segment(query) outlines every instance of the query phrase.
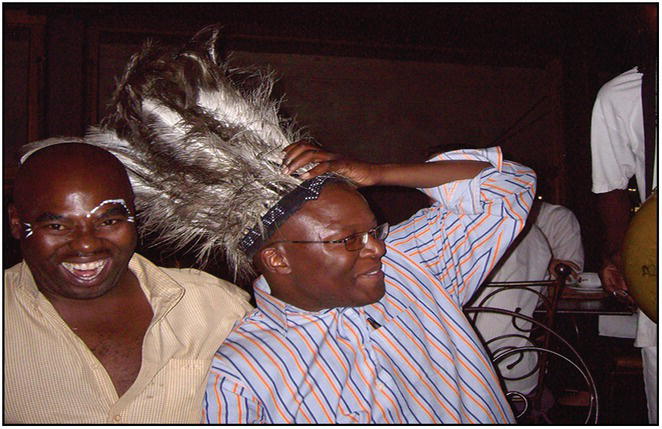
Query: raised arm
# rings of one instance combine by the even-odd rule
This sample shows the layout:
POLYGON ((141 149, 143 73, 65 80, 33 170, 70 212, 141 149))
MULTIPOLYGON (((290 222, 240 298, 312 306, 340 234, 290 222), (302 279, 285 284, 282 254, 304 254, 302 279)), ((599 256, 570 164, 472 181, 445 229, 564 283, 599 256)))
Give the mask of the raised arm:
POLYGON ((439 281, 436 285, 452 295, 460 305, 467 301, 523 227, 535 193, 535 174, 527 167, 503 160, 498 148, 449 152, 438 156, 424 164, 386 164, 378 165, 349 160, 338 155, 323 151, 313 146, 297 144, 287 147, 285 161, 288 165, 285 171, 292 172, 310 162, 320 162, 302 178, 307 178, 330 171, 346 176, 361 186, 386 184, 417 187, 436 202, 431 208, 418 212, 407 221, 392 227, 387 244, 391 253, 416 261, 439 281))
POLYGON ((301 179, 308 179, 327 172, 334 172, 351 180, 359 186, 388 185, 418 188, 432 188, 452 181, 473 178, 484 169, 490 166, 488 162, 468 160, 448 160, 424 163, 406 164, 375 164, 352 160, 341 155, 325 151, 314 145, 303 143, 298 143, 288 146, 285 150, 284 165, 284 173, 292 173, 309 163, 319 163, 306 173, 301 174, 301 179))

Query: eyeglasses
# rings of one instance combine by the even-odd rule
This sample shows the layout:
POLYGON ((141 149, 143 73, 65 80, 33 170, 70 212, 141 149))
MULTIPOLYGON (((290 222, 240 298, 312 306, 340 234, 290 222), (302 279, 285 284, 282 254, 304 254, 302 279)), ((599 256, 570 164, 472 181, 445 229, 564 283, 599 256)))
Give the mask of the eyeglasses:
POLYGON ((381 241, 385 240, 389 232, 389 223, 384 223, 365 232, 356 233, 339 240, 314 241, 298 240, 285 240, 275 241, 271 243, 294 243, 298 244, 319 243, 331 243, 338 244, 343 243, 347 251, 357 251, 364 248, 368 241, 368 237, 371 236, 376 239, 381 241))

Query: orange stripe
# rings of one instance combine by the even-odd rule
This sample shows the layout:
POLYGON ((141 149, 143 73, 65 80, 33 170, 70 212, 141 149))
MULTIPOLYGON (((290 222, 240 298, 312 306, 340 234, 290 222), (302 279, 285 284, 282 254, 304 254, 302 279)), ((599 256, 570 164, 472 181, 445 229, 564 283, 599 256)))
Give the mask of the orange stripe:
POLYGON ((424 235, 429 232, 430 228, 428 225, 426 228, 416 233, 411 235, 405 239, 399 240, 398 242, 398 246, 401 246, 407 244, 413 240, 414 240, 424 235))
POLYGON ((269 385, 261 374, 261 370, 257 369, 244 354, 241 350, 236 347, 231 343, 225 343, 224 346, 234 351, 241 356, 247 365, 252 369, 254 374, 263 384, 266 388, 269 395, 271 397, 274 404, 283 421, 288 422, 289 419, 278 404, 278 402, 274 393, 269 387, 269 385))
MULTIPOLYGON (((418 404, 419 408, 427 414, 431 422, 435 421, 434 417, 424 404, 419 400, 415 392, 411 391, 408 386, 404 383, 400 383, 400 387, 406 390, 408 395, 412 399, 418 404)), ((394 344, 382 334, 380 334, 390 345, 403 359, 404 362, 406 359, 399 350, 395 348, 394 344)), ((383 358, 388 361, 390 357, 391 359, 394 357, 386 355, 380 348, 375 348, 376 351, 382 353, 383 358)), ((399 378, 404 378, 401 374, 399 378)))
MULTIPOLYGON (((468 263, 474 262, 473 256, 478 250, 482 248, 484 244, 491 240, 498 228, 505 221, 501 219, 498 224, 492 225, 492 232, 480 241, 471 243, 471 249, 470 253, 464 256, 464 260, 459 262, 459 268, 461 272, 463 266, 468 263)), ((472 273, 463 276, 463 281, 458 290, 460 297, 464 292, 464 285, 470 283, 471 279, 479 267, 475 267, 472 273)), ((483 218, 484 221, 492 217, 492 205, 488 206, 483 218)), ((463 241, 463 242, 469 239, 468 233, 463 241)), ((476 282, 476 287, 478 287, 480 282, 476 282)), ((461 302, 465 302, 463 298, 461 302)), ((494 258, 494 253, 491 257, 494 258)))
MULTIPOLYGON (((396 321, 394 324, 398 325, 400 330, 410 341, 414 345, 418 348, 420 353, 426 356, 430 361, 431 359, 429 352, 420 345, 420 341, 411 335, 401 324, 396 321)), ((437 374, 453 392, 458 397, 458 391, 454 385, 454 383, 449 382, 443 374, 437 367, 433 365, 433 369, 437 374)), ((411 359, 405 359, 408 365, 419 377, 423 382, 423 377, 417 369, 411 364, 410 365, 411 359)), ((441 400, 441 398, 437 398, 437 402, 450 414, 453 414, 451 410, 446 407, 441 400)), ((432 397, 437 396, 432 387, 429 383, 425 383, 427 388, 432 396, 432 397)), ((425 331, 423 327, 419 325, 419 327, 425 334, 425 331)))
MULTIPOLYGON (((371 310, 375 310, 377 312, 381 315, 381 319, 385 320, 389 319, 387 313, 383 310, 381 306, 379 306, 375 305, 375 306, 371 308, 371 310)), ((391 301, 393 301, 393 299, 387 295, 384 296, 385 299, 387 304, 391 305, 391 301)), ((388 283, 390 281, 388 280, 384 280, 388 283)), ((391 306, 396 307, 396 305, 391 306)))
MULTIPOLYGON (((361 344, 359 337, 350 324, 345 320, 343 324, 349 333, 350 332, 354 337, 355 343, 348 342, 340 337, 336 338, 340 341, 341 339, 349 349, 355 349, 354 344, 361 344)), ((358 350, 364 362, 371 362, 367 355, 364 347, 359 347, 358 350)), ((377 406, 384 417, 384 420, 388 420, 387 414, 381 403, 375 400, 373 404, 377 406)), ((366 386, 374 386, 374 384, 367 380, 365 374, 361 371, 357 371, 362 380, 366 386)), ((369 365, 367 367, 371 379, 376 380, 376 374, 369 365)), ((371 412, 367 414, 371 417, 371 412)))
MULTIPOLYGON (((512 177, 511 180, 515 182, 517 182, 528 188, 529 187, 530 187, 536 182, 529 180, 525 180, 524 178, 520 177, 512 177)), ((521 171, 517 171, 518 174, 526 174, 526 173, 521 171)))
POLYGON ((414 228, 412 229, 416 229, 416 224, 421 222, 425 220, 422 216, 419 216, 412 220, 412 222, 405 222, 399 225, 396 225, 394 229, 390 232, 397 234, 404 230, 414 228))
POLYGON ((452 197, 452 196, 456 191, 459 184, 459 182, 455 181, 448 183, 440 187, 441 189, 444 193, 444 198, 446 201, 450 201, 452 197))
MULTIPOLYGON (((292 398, 298 398, 297 393, 287 381, 287 377, 279 363, 269 352, 263 345, 247 335, 241 331, 237 331, 238 336, 239 335, 254 346, 271 362, 278 372, 278 374, 283 383, 289 392, 292 398)), ((311 417, 304 412, 303 408, 300 408, 302 416, 309 422, 313 421, 311 417)), ((317 395, 312 388, 311 390, 317 399, 317 395)))
POLYGON ((428 252, 436 247, 436 243, 432 242, 431 244, 426 247, 422 248, 418 248, 410 253, 413 255, 424 254, 422 253, 428 252))
POLYGON ((515 210, 514 210, 512 206, 512 202, 508 199, 503 199, 504 202, 508 208, 509 212, 517 217, 518 221, 520 225, 520 228, 523 227, 525 219, 515 210))
MULTIPOLYGON (((463 342, 483 364, 487 369, 491 368, 490 364, 486 362, 484 358, 470 342, 454 327, 454 323, 449 323, 444 314, 440 312, 439 317, 443 319, 444 325, 452 330, 457 338, 463 342)), ((459 363, 483 386, 495 403, 499 403, 498 402, 488 387, 476 373, 462 361, 458 360, 459 363)), ((429 320, 440 328, 442 327, 438 320, 433 316, 423 307, 419 305, 417 301, 412 299, 412 303, 419 309, 421 313, 426 315, 429 320)), ((399 252, 402 257, 409 262, 434 283, 434 279, 426 271, 409 259, 407 255, 402 252, 399 252)), ((449 302, 456 311, 462 313, 457 304, 451 299, 443 288, 440 288, 441 295, 449 302)), ((431 301, 436 302, 428 292, 421 288, 424 295, 431 301)), ((499 385, 499 381, 496 377, 493 371, 489 371, 494 382, 499 385)), ((404 278, 410 278, 400 271, 397 267, 390 265, 394 270, 399 272, 404 278)), ((440 306, 443 304, 436 303, 440 306)), ((502 414, 505 420, 505 415, 502 414)))
MULTIPOLYGON (((481 403, 477 400, 475 398, 470 391, 465 388, 464 386, 460 386, 461 390, 465 393, 465 396, 471 399, 473 403, 481 409, 486 417, 489 419, 492 424, 496 423, 492 412, 481 403)), ((471 420, 471 417, 465 413, 466 420, 471 420)), ((479 423, 478 421, 474 421, 471 423, 479 423)))
POLYGON ((220 397, 220 392, 217 388, 218 385, 219 387, 220 374, 216 374, 216 376, 214 380, 214 392, 218 409, 219 411, 218 410, 217 422, 221 422, 221 413, 222 407, 220 397))
POLYGON ((238 396, 236 396, 238 415, 238 422, 242 422, 243 421, 243 417, 242 413, 243 409, 242 404, 243 406, 240 396, 238 395, 237 388, 238 386, 235 384, 233 388, 233 392, 238 396))
MULTIPOLYGON (((289 345, 282 341, 282 338, 272 330, 267 329, 262 331, 270 336, 280 343, 281 347, 288 352, 291 358, 297 365, 302 374, 304 374, 309 371, 302 368, 296 356, 290 348, 289 345)), ((306 384, 318 403, 319 406, 324 412, 329 422, 334 420, 329 414, 328 409, 318 395, 317 391, 307 377, 303 377, 303 380, 306 384)), ((292 387, 286 382, 286 378, 280 369, 280 365, 275 363, 274 359, 270 358, 270 359, 279 369, 283 382, 290 392, 293 398, 297 398, 298 396, 292 389, 292 387)), ((270 354, 266 350, 262 350, 266 357, 270 354)), ((312 422, 312 417, 305 415, 306 419, 312 422)), ((256 322, 249 322, 254 325, 259 326, 256 322)), ((256 343, 249 338, 245 337, 254 344, 256 343)), ((297 403, 301 405, 302 401, 297 403)), ((313 353, 315 352, 308 349, 313 353)), ((303 411, 301 407, 299 409, 303 411)), ((322 371, 324 371, 322 367, 322 371)))
MULTIPOLYGON (((328 340, 330 336, 324 335, 326 345, 328 345, 336 360, 344 370, 345 374, 349 374, 349 369, 345 364, 337 349, 336 345, 328 340)), ((346 386, 360 407, 364 411, 369 415, 370 414, 369 410, 362 406, 362 401, 355 389, 349 382, 346 386)), ((333 389, 336 395, 340 396, 341 392, 338 388, 335 383, 317 360, 318 366, 322 371, 326 378, 328 383, 333 389)), ((321 328, 320 323, 313 322, 313 326, 315 326, 322 335, 326 332, 321 328)), ((298 365, 300 371, 304 374, 308 371, 298 365)), ((345 415, 350 415, 349 409, 345 409, 345 415)), ((338 313, 334 313, 334 318, 337 322, 338 313)), ((342 401, 338 401, 339 407, 342 406, 342 401)), ((352 416, 356 420, 356 418, 352 416)))

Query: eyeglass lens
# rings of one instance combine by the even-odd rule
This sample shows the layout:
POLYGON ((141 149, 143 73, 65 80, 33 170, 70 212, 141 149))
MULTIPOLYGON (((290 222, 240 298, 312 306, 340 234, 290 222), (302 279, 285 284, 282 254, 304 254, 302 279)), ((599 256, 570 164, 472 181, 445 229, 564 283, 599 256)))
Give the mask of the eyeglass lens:
POLYGON ((345 242, 345 246, 348 251, 355 251, 364 248, 368 241, 368 236, 370 235, 376 239, 383 240, 387 237, 389 224, 385 223, 373 229, 362 233, 356 234, 348 238, 345 242))

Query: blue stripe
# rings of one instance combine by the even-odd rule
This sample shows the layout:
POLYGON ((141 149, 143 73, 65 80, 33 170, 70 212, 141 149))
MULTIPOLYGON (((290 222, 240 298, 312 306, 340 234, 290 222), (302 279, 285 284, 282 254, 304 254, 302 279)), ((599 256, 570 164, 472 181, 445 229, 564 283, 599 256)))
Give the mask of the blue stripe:
MULTIPOLYGON (((265 369, 258 359, 253 356, 247 346, 239 342, 233 341, 231 343, 236 347, 242 349, 251 359, 251 363, 255 366, 259 367, 261 371, 260 373, 262 377, 269 379, 274 387, 280 383, 276 383, 271 376, 270 372, 265 369)), ((255 384, 249 379, 244 379, 257 397, 261 399, 264 404, 270 403, 270 398, 259 394, 261 390, 256 388, 255 384)), ((230 364, 237 370, 239 370, 242 360, 239 359, 233 360, 232 357, 221 353, 230 364)), ((274 396, 280 401, 281 408, 285 409, 293 420, 294 416, 288 408, 281 395, 277 394, 274 396)), ((255 378, 255 383, 260 383, 259 378, 255 378)), ((264 391, 264 395, 268 394, 264 391)), ((265 412, 267 409, 265 406, 265 412)))
MULTIPOLYGON (((370 411, 365 423, 434 423, 478 421, 486 424, 493 418, 498 423, 512 422, 512 415, 500 386, 493 381, 494 374, 489 358, 473 329, 462 312, 461 305, 488 274, 490 268, 523 226, 517 219, 524 219, 533 197, 531 190, 520 182, 534 178, 525 168, 504 162, 500 173, 494 168, 483 170, 481 177, 439 190, 432 190, 450 204, 459 204, 459 197, 448 192, 468 192, 476 181, 490 184, 480 187, 481 194, 460 202, 480 200, 481 207, 490 206, 490 219, 476 227, 488 214, 451 213, 441 203, 419 212, 394 229, 386 241, 388 249, 384 261, 385 278, 388 283, 385 298, 374 304, 361 308, 328 309, 318 313, 302 312, 268 295, 256 284, 256 299, 260 310, 251 314, 235 328, 214 359, 212 367, 222 375, 220 399, 212 396, 213 385, 209 386, 203 402, 209 421, 213 423, 219 406, 226 408, 224 423, 233 423, 239 411, 232 400, 238 395, 243 399, 242 412, 250 423, 258 418, 254 412, 269 401, 254 405, 252 395, 262 398, 267 393, 256 379, 261 375, 277 394, 276 400, 287 412, 286 422, 270 407, 264 408, 264 423, 290 423, 303 420, 300 415, 305 412, 320 423, 346 422, 339 408, 361 417, 363 409, 370 411), (257 373, 242 358, 226 349, 231 344, 246 352, 257 373), (264 357, 266 351, 283 374, 269 374, 271 365, 264 357), (366 322, 366 314, 378 320, 382 327, 374 328, 366 322), (265 348, 260 351, 239 334, 244 333, 265 348), (494 250, 498 236, 504 237, 499 253, 494 250), (297 397, 292 398, 284 383, 291 386, 297 397), (347 340, 336 337, 341 330, 347 332, 347 340), (308 392, 315 388, 319 402, 308 392), (311 354, 305 343, 317 347, 311 354), (334 417, 334 421, 326 422, 326 413, 334 417), (421 374, 427 386, 422 385, 417 373, 421 374), (464 276, 474 271, 471 281, 464 276), (404 308, 409 314, 399 315, 404 308), (275 338, 264 331, 274 332, 275 338), (336 395, 335 386, 342 390, 336 395)), ((486 155, 496 164, 498 151, 466 151, 484 161, 486 155)))
MULTIPOLYGON (((323 381, 325 378, 321 372, 319 376, 322 380, 321 385, 317 381, 316 377, 310 376, 313 380, 314 385, 318 388, 318 392, 321 393, 329 408, 333 408, 325 393, 325 391, 333 392, 325 387, 326 383, 323 381)), ((316 337, 309 332, 303 325, 310 325, 310 323, 297 323, 296 321, 292 321, 293 325, 298 327, 303 331, 313 344, 317 344, 316 337)), ((306 362, 306 360, 302 353, 292 339, 288 338, 291 350, 294 350, 298 354, 301 361, 306 362)), ((331 367, 325 355, 318 354, 318 357, 324 364, 325 369, 330 369, 331 367)), ((334 377, 339 389, 342 385, 342 383, 335 371, 327 371, 334 377)), ((349 368, 350 362, 346 360, 346 364, 349 368)), ((344 403, 347 408, 350 408, 348 404, 344 403)), ((329 358, 333 358, 332 354, 329 358)))

